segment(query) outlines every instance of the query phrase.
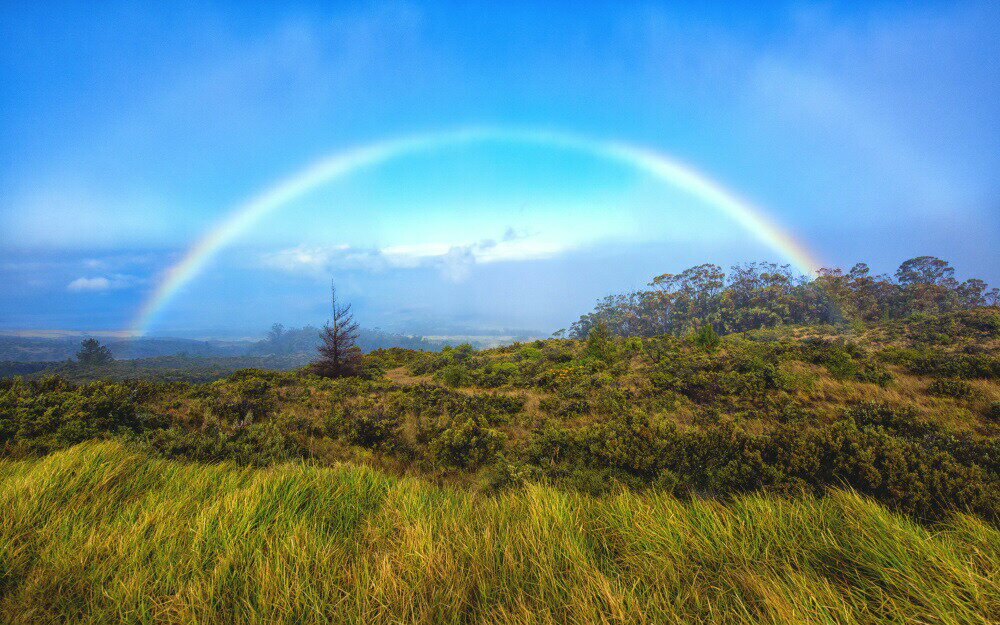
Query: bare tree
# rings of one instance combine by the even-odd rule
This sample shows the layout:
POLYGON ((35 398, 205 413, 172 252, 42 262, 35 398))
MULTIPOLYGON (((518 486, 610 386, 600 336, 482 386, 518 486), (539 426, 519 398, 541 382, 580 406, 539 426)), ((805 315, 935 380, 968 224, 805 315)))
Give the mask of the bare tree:
POLYGON ((351 305, 341 306, 337 303, 335 286, 331 281, 331 296, 332 318, 324 326, 320 334, 322 342, 318 348, 319 358, 310 365, 311 371, 323 377, 335 378, 359 375, 361 368, 361 353, 355 343, 358 336, 358 325, 354 320, 351 311, 351 305))

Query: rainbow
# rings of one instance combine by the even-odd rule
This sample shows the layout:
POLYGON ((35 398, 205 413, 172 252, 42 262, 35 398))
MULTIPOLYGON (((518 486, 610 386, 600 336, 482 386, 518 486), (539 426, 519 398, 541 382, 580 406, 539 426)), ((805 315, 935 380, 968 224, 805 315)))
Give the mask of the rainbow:
POLYGON ((340 151, 322 158, 237 206, 211 230, 186 251, 181 259, 162 274, 157 286, 142 304, 129 329, 130 335, 140 336, 146 333, 156 316, 182 288, 196 276, 220 250, 235 240, 262 218, 318 187, 362 169, 401 156, 435 148, 487 141, 540 145, 579 151, 626 164, 647 173, 700 199, 741 225, 763 243, 780 254, 806 275, 813 274, 822 264, 809 250, 759 208, 692 167, 659 151, 616 140, 602 140, 560 131, 482 127, 473 127, 390 139, 340 151))

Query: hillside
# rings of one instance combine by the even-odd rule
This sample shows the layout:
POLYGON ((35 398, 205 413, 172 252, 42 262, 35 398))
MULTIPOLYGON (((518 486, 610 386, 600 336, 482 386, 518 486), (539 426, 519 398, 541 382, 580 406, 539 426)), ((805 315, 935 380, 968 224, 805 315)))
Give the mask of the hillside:
POLYGON ((364 377, 328 380, 298 370, 285 373, 248 369, 207 384, 101 381, 78 386, 57 377, 4 380, 0 397, 0 439, 8 456, 34 455, 91 439, 117 435, 158 454, 192 460, 262 464, 300 458, 325 466, 348 461, 445 482, 495 490, 537 480, 597 495, 628 487, 723 498, 750 491, 821 494, 829 486, 848 485, 916 518, 935 519, 952 510, 973 511, 992 521, 1000 518, 1000 419, 1000 325, 997 314, 988 309, 855 327, 792 327, 719 337, 618 338, 593 334, 588 341, 550 340, 480 351, 464 346, 433 352, 378 350, 364 356, 364 377))
POLYGON ((991 623, 1000 620, 1000 315, 988 308, 887 322, 834 326, 787 326, 719 337, 707 331, 685 337, 623 338, 594 331, 586 341, 554 339, 479 351, 465 345, 433 353, 389 348, 364 355, 362 376, 327 380, 300 369, 284 372, 247 369, 208 383, 101 380, 80 385, 55 376, 0 379, 0 506, 12 512, 0 518, 0 620, 12 622, 428 622, 859 622, 991 623))

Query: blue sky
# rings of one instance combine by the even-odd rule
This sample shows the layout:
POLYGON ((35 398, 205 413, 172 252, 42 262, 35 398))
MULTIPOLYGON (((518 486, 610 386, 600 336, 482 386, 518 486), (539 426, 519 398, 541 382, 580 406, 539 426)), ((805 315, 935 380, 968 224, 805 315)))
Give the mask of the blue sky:
MULTIPOLYGON (((216 3, 112 4, 7 3, 0 26, 0 330, 124 330, 169 265, 235 206, 326 154, 383 139, 473 125, 542 128, 629 142, 671 154, 759 205, 829 265, 846 267, 861 259, 889 273, 905 258, 928 253, 951 260, 961 277, 976 276, 1000 284, 1000 45, 1000 10, 996 3, 776 3, 763 10, 757 3, 247 3, 216 3)), ((617 162, 546 146, 477 144, 409 154, 324 185, 260 222, 215 257, 158 315, 152 333, 210 336, 257 334, 273 320, 293 325, 323 322, 328 280, 334 276, 366 325, 430 333, 519 327, 544 333, 568 324, 602 294, 645 284, 651 276, 699 263, 785 259, 735 224, 681 192, 617 162)))

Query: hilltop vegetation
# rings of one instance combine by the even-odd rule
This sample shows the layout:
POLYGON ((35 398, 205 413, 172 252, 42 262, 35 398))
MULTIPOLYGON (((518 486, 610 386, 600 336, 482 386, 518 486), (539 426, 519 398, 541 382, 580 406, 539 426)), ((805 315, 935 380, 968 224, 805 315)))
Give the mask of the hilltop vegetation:
POLYGON ((867 328, 792 327, 721 337, 616 337, 595 331, 587 341, 553 339, 482 351, 466 346, 434 352, 380 349, 363 357, 362 376, 325 380, 303 369, 285 373, 250 369, 208 384, 138 382, 73 384, 56 377, 3 381, 0 387, 0 439, 6 456, 35 456, 95 438, 120 437, 154 454, 187 460, 262 465, 299 458, 327 466, 348 461, 451 484, 494 490, 540 481, 598 496, 626 488, 725 499, 743 493, 765 491, 788 495, 819 494, 832 487, 848 486, 918 519, 935 520, 955 510, 971 512, 993 523, 1000 519, 1000 318, 992 308, 871 325, 867 328))
POLYGON ((719 334, 749 331, 781 325, 806 325, 875 322, 904 319, 913 314, 940 314, 1000 304, 1000 288, 989 288, 984 281, 974 278, 960 282, 954 277, 955 271, 948 262, 931 256, 921 256, 904 261, 893 275, 872 275, 869 266, 860 262, 846 272, 840 269, 821 269, 815 279, 794 275, 789 266, 770 263, 752 263, 733 266, 728 275, 718 265, 706 264, 690 268, 678 274, 662 274, 649 282, 650 289, 609 296, 600 301, 594 311, 580 317, 570 328, 569 337, 585 339, 593 327, 604 323, 613 334, 624 336, 684 335, 708 326, 719 334))

